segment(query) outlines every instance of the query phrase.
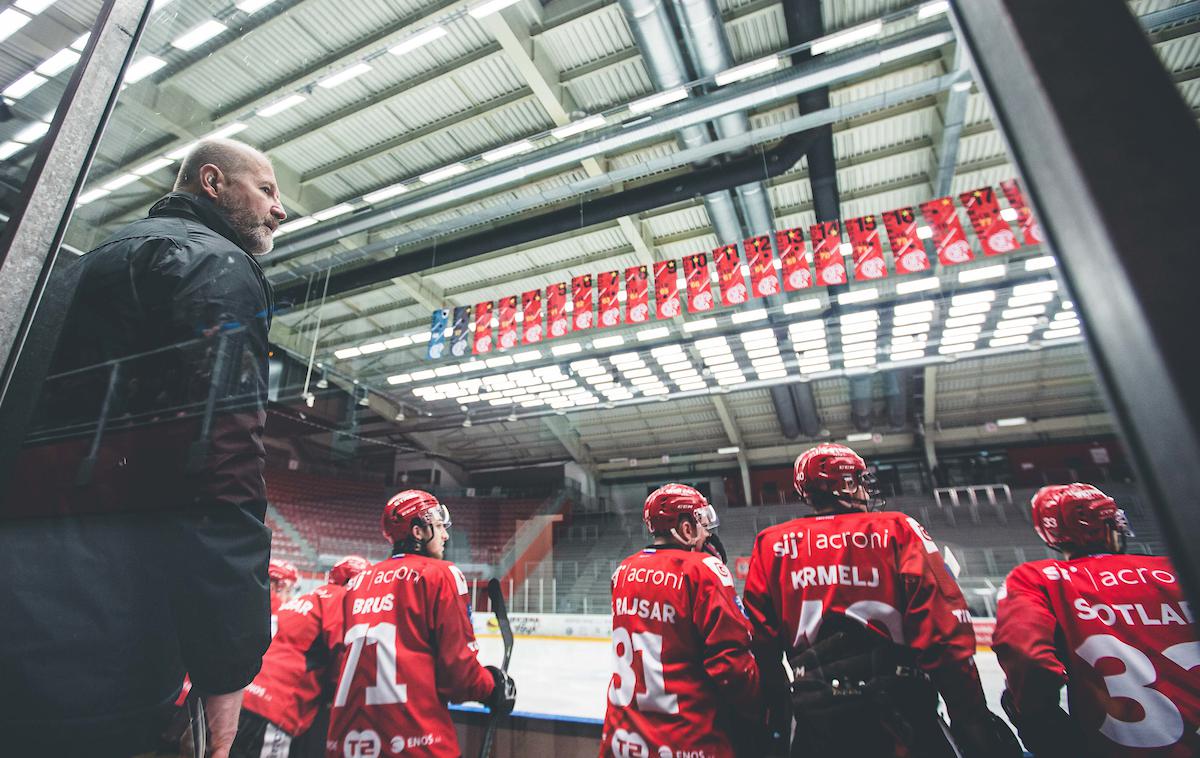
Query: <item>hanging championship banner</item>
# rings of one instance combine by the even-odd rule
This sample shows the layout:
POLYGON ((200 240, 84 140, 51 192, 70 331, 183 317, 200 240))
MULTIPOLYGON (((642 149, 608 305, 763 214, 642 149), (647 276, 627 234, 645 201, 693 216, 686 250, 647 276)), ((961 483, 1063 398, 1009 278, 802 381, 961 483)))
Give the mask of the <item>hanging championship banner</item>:
POLYGON ((568 320, 566 312, 566 300, 567 287, 566 283, 559 283, 548 286, 546 291, 547 333, 548 338, 557 338, 566 335, 568 331, 568 320))
POLYGON ((446 344, 446 330, 450 313, 448 309, 437 309, 432 312, 431 318, 430 337, 427 352, 428 359, 439 359, 444 356, 446 344))
POLYGON ((648 266, 643 265, 627 268, 625 272, 626 302, 626 320, 630 323, 641 323, 649 320, 648 266))
POLYGON ((489 301, 475 304, 475 326, 473 352, 477 354, 489 353, 492 349, 492 323, 494 303, 489 301))
POLYGON ((956 265, 973 260, 974 255, 961 224, 956 209, 950 197, 943 197, 920 205, 921 212, 932 230, 939 260, 944 265, 956 265))
POLYGON ((718 280, 723 306, 739 305, 746 302, 748 297, 739 254, 736 245, 725 245, 714 250, 713 254, 718 274, 718 280))
POLYGON ((572 301, 573 305, 572 324, 573 330, 582 330, 591 328, 594 324, 593 301, 593 287, 591 273, 572 278, 572 301))
POLYGON ((776 242, 780 256, 784 287, 786 291, 794 291, 811 287, 813 282, 811 272, 805 250, 804 238, 801 229, 793 228, 776 232, 776 242))
POLYGON ((655 262, 656 312, 657 319, 670 319, 680 315, 681 311, 681 306, 678 289, 678 277, 676 260, 655 262))
POLYGON ((517 295, 500 298, 498 305, 498 322, 497 347, 502 350, 508 350, 517 346, 518 332, 516 324, 517 302, 517 295))
POLYGON ((1040 224, 1034 218, 1032 212, 1027 203, 1016 178, 1000 182, 1001 188, 1009 204, 1018 214, 1018 224, 1021 229, 1025 245, 1036 245, 1041 243, 1044 239, 1040 224))
POLYGON ((774 265, 774 261, 769 236, 764 235, 746 239, 743 243, 747 262, 750 270, 751 292, 754 296, 765 297, 779 293, 779 280, 774 265))
POLYGON ((993 187, 987 186, 959 194, 960 201, 968 212, 968 216, 985 254, 989 256, 1001 254, 1017 249, 1019 244, 1008 223, 1001 218, 998 199, 993 187))
POLYGON ((849 283, 843 255, 840 250, 841 242, 838 221, 816 223, 810 227, 810 235, 813 245, 814 264, 817 284, 824 286, 849 283))
POLYGON ((707 256, 704 252, 686 257, 683 260, 685 280, 687 285, 688 311, 692 313, 711 310, 714 306, 709 272, 707 266, 707 256))
POLYGON ((457 357, 465 356, 468 352, 470 331, 468 325, 471 319, 472 306, 456 306, 453 311, 451 340, 450 341, 450 355, 457 357))
POLYGON ((621 324, 621 308, 618 296, 619 288, 619 271, 600 272, 597 276, 598 304, 598 323, 600 327, 611 327, 621 324))
POLYGON ((522 343, 527 344, 533 344, 541 341, 543 336, 542 315, 541 309, 542 295, 540 290, 533 290, 522 293, 522 311, 523 315, 522 328, 522 343))
POLYGON ((853 259, 856 281, 874 280, 886 277, 887 271, 875 215, 846 220, 845 224, 848 240, 853 249, 853 259))
POLYGON ((901 275, 926 271, 931 267, 923 242, 916 233, 917 224, 914 208, 902 208, 882 213, 884 224, 892 251, 897 274, 901 275))

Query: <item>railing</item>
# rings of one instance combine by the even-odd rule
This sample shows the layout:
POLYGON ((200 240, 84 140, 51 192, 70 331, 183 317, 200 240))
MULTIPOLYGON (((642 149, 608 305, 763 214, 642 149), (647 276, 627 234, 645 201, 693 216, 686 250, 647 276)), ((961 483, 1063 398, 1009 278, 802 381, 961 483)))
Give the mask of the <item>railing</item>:
POLYGON ((966 503, 972 523, 979 524, 981 520, 979 511, 980 501, 979 496, 983 494, 988 505, 1001 523, 1008 523, 1008 516, 1004 505, 1013 505, 1011 488, 1006 484, 987 484, 966 486, 936 488, 933 493, 936 504, 943 512, 950 524, 955 525, 957 521, 955 512, 963 505, 960 493, 966 496, 966 503), (944 499, 949 501, 951 507, 947 509, 944 499), (1002 496, 1002 502, 998 495, 1002 496))

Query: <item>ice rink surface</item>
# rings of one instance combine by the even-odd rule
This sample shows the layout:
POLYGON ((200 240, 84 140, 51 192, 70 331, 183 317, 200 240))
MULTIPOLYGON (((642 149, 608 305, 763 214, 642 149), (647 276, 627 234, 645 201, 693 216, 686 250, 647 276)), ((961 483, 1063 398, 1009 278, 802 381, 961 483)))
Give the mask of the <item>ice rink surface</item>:
MULTIPOLYGON (((607 698, 607 686, 612 673, 610 641, 590 638, 519 637, 515 639, 510 671, 518 686, 517 710, 532 715, 603 720, 607 698)), ((988 704, 994 713, 1004 715, 999 703, 1004 681, 995 654, 989 650, 980 650, 976 658, 988 704)), ((479 658, 484 664, 499 665, 502 657, 502 647, 499 635, 479 635, 480 651, 479 658)))

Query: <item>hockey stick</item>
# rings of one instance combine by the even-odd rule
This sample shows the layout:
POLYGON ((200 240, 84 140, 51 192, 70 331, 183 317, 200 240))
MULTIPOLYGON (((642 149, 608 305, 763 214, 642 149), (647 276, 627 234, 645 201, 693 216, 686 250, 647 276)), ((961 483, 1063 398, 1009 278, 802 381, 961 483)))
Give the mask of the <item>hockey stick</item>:
POLYGON ((203 702, 200 696, 188 698, 187 705, 190 717, 193 749, 195 758, 203 758, 206 754, 206 721, 203 702))
MULTIPOLYGON (((501 670, 506 673, 511 659, 513 648, 513 634, 499 580, 493 577, 487 584, 487 594, 501 634, 504 650, 501 670)), ((495 732, 498 726, 500 715, 493 713, 486 729, 480 753, 480 758, 490 758, 495 732)))

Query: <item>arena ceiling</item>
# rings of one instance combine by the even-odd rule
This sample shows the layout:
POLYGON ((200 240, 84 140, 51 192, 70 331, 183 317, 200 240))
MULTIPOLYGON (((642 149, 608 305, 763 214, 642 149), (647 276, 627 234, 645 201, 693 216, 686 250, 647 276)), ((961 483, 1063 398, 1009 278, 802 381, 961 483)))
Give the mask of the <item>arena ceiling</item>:
MULTIPOLYGON (((274 162, 291 223, 263 264, 290 307, 275 319, 272 341, 319 366, 314 375, 367 398, 359 433, 401 447, 417 447, 477 468, 571 458, 602 473, 670 453, 677 465, 745 465, 785 461, 814 437, 850 438, 867 453, 1087 435, 1112 431, 1081 337, 1052 327, 1071 321, 1069 298, 1050 288, 1052 261, 1041 247, 937 271, 928 288, 905 291, 905 277, 769 301, 762 316, 733 318, 758 306, 714 310, 715 326, 697 332, 691 316, 542 342, 515 364, 428 361, 424 355, 431 310, 492 300, 591 273, 681 257, 742 239, 766 213, 773 229, 812 225, 823 207, 844 220, 1005 181, 1017 172, 939 2, 824 0, 817 29, 807 0, 716 0, 717 16, 705 23, 703 2, 679 2, 666 58, 650 21, 631 22, 622 3, 599 0, 427 2, 420 0, 176 0, 157 3, 69 230, 68 244, 85 251, 169 190, 180 153, 203 135, 229 134, 267 151, 274 162), (885 337, 902 305, 932 301, 932 338, 923 357, 891 359, 885 337), (866 310, 878 313, 879 357, 875 364, 844 366, 835 340, 866 310), (1004 313, 1029 292, 1050 292, 1029 340, 993 346, 1004 313), (941 352, 937 334, 973 302, 987 302, 976 348, 941 352), (830 367, 802 369, 792 325, 821 318, 828 328, 830 367), (697 190, 704 168, 744 166, 761 161, 760 181, 697 190), (701 379, 679 382, 660 357, 680 351, 701 379), (487 378, 516 387, 533 376, 538 390, 488 398, 487 378), (749 351, 777 346, 784 372, 760 369, 749 351), (729 354, 745 380, 720 381, 718 354, 729 354), (803 94, 814 84, 828 85, 828 103, 803 94), (804 58, 814 37, 830 50, 804 58), (831 141, 832 164, 812 157, 831 141), (585 226, 562 222, 577 210, 585 226)), ((71 51, 98 11, 99 0, 61 0, 30 16, 0 47, 0 82, 16 118, 0 125, 0 154, 9 171, 27 162, 70 72, 71 51)), ((1189 105, 1200 109, 1200 1, 1136 0, 1130 3, 1189 105)))

